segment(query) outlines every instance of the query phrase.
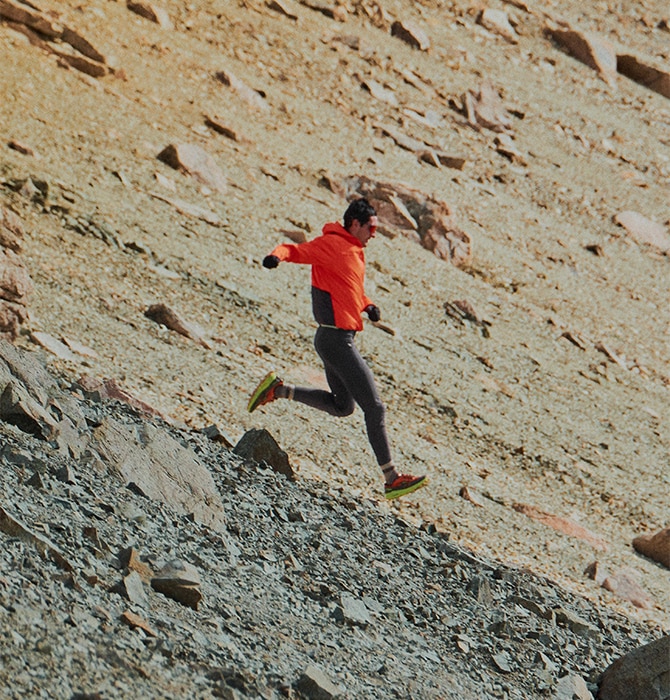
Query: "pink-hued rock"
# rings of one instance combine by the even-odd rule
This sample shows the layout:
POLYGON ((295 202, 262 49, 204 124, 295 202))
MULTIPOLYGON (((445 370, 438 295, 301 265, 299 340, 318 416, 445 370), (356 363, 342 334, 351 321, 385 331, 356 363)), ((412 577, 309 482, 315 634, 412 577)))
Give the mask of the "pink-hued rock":
POLYGON ((564 534, 586 541, 597 550, 604 551, 608 548, 607 542, 598 535, 589 530, 572 519, 548 513, 534 506, 520 503, 516 503, 512 506, 515 510, 564 534))
POLYGON ((654 602, 648 592, 643 589, 637 580, 637 573, 631 569, 618 569, 615 573, 606 577, 602 584, 605 589, 613 593, 619 597, 629 601, 635 606, 639 608, 651 608, 654 602))
POLYGON ((497 132, 504 132, 511 128, 511 121, 503 104, 499 91, 486 81, 481 86, 478 91, 470 90, 463 96, 464 108, 469 124, 476 129, 485 128, 497 132))
POLYGON ((0 337, 12 342, 19 336, 19 328, 27 319, 27 311, 23 305, 0 300, 0 337))
POLYGON ((20 259, 12 250, 0 250, 0 299, 16 303, 22 303, 33 290, 33 283, 27 271, 23 265, 20 259))
POLYGON ((85 375, 80 378, 77 383, 80 389, 87 395, 94 400, 98 401, 107 400, 116 400, 121 401, 139 410, 151 415, 160 417, 169 422, 169 419, 156 409, 143 401, 134 397, 118 385, 114 379, 101 379, 85 375))
POLYGON ((641 554, 657 562, 670 569, 670 527, 667 527, 653 534, 641 535, 633 539, 632 543, 635 550, 641 554))
POLYGON ((21 220, 15 213, 8 209, 0 207, 0 248, 6 248, 11 250, 16 253, 20 253, 24 232, 21 220))
MULTIPOLYGON (((27 298, 33 290, 33 283, 28 273, 17 254, 10 248, 0 247, 0 336, 12 342, 18 337, 20 326, 27 320, 27 311, 25 307, 27 298)), ((12 237, 21 229, 14 226, 20 223, 18 219, 10 215, 7 219, 0 219, 0 244, 6 241, 16 249, 21 245, 18 237, 12 237), (4 226, 5 221, 10 221, 11 228, 4 226)), ((7 211, 1 210, 0 215, 4 216, 7 211)))

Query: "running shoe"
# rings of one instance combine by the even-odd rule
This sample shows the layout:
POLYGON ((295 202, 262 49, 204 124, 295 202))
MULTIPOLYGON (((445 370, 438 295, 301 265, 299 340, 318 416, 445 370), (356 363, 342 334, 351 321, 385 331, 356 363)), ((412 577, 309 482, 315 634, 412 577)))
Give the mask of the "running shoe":
POLYGON ((254 391, 248 403, 248 412, 253 412, 256 408, 276 400, 275 392, 277 387, 283 385, 283 381, 272 371, 263 378, 254 391))
POLYGON ((385 485, 385 495, 386 499, 391 500, 410 493, 426 485, 426 476, 415 476, 407 474, 401 474, 390 484, 385 485))

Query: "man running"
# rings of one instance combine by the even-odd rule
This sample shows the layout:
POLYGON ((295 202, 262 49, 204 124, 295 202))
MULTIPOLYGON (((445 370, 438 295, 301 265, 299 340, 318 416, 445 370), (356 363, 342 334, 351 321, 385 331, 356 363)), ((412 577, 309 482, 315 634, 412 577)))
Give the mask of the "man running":
POLYGON ((253 392, 248 404, 248 412, 277 399, 294 400, 338 417, 351 415, 357 403, 364 413, 368 438, 385 479, 385 497, 392 500, 426 485, 426 477, 399 473, 393 461, 385 426, 385 408, 378 394, 371 370, 361 356, 354 342, 356 333, 363 329, 361 314, 364 310, 372 322, 380 321, 380 310, 364 293, 365 264, 364 249, 375 233, 377 222, 376 211, 364 197, 352 202, 344 213, 343 224, 326 222, 320 236, 306 243, 278 245, 263 261, 263 266, 269 269, 276 268, 281 261, 312 265, 312 310, 318 326, 314 340, 315 348, 323 363, 330 392, 286 384, 273 372, 268 373, 253 392))

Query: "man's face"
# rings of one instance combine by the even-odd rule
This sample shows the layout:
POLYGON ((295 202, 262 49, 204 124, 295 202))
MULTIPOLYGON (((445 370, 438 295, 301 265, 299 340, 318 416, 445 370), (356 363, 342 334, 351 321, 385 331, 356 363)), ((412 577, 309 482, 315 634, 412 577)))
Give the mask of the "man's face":
POLYGON ((375 234, 378 222, 377 216, 372 216, 366 224, 361 224, 357 219, 353 221, 349 232, 360 241, 363 247, 365 247, 369 241, 375 234))

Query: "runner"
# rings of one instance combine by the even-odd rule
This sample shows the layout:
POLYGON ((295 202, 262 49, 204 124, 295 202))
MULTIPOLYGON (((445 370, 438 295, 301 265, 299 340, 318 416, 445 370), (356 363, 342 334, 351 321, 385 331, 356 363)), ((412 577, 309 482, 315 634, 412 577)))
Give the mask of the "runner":
POLYGON ((354 342, 356 333, 363 329, 361 313, 365 312, 372 322, 380 321, 380 310, 364 293, 365 264, 364 249, 375 233, 377 222, 376 211, 366 199, 357 199, 350 204, 344 214, 343 225, 336 222, 324 224, 322 235, 306 243, 278 245, 263 261, 263 267, 275 269, 281 261, 312 265, 312 309, 318 327, 314 340, 315 348, 323 363, 330 391, 286 384, 273 372, 268 373, 253 392, 248 404, 248 411, 253 412, 257 408, 278 399, 297 401, 338 417, 351 415, 357 403, 364 413, 368 438, 385 479, 385 495, 387 499, 394 499, 417 490, 426 484, 426 477, 399 473, 393 461, 385 425, 385 408, 378 394, 371 370, 361 356, 354 342))

